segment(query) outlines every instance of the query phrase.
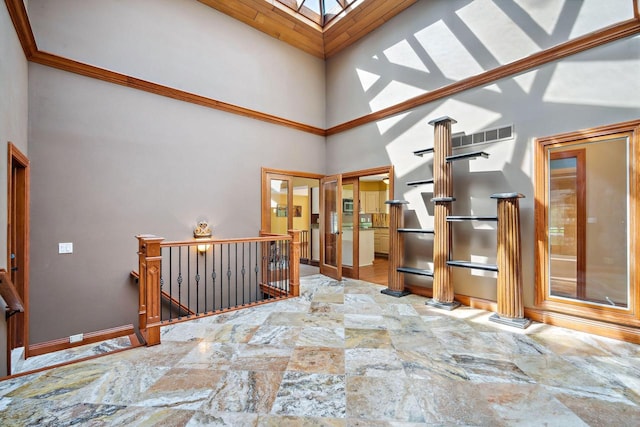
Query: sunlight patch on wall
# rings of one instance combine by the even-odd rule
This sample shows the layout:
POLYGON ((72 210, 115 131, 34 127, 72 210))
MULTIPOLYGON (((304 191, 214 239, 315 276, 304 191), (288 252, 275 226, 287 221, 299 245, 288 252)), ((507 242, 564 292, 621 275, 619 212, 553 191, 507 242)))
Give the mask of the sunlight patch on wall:
POLYGON ((422 194, 424 190, 417 188, 413 188, 406 191, 402 194, 402 199, 409 202, 404 209, 413 211, 418 221, 420 228, 433 228, 433 218, 429 214, 422 194))
POLYGON ((369 105, 374 112, 390 106, 400 103, 409 99, 426 93, 426 90, 404 83, 396 81, 392 81, 372 99, 369 105))
POLYGON ((546 102, 616 107, 625 107, 636 108, 640 107, 640 60, 632 60, 628 61, 615 61, 615 68, 610 61, 599 61, 559 63, 554 72, 543 99, 546 102))
POLYGON ((493 2, 489 0, 475 0, 457 11, 458 15, 501 65, 509 63, 537 52, 541 50, 537 44, 510 18, 493 2))
MULTIPOLYGON (((428 120, 439 117, 448 116, 456 120, 458 122, 452 126, 452 133, 463 132, 467 134, 471 134, 489 127, 503 116, 498 112, 486 109, 476 105, 463 102, 453 99, 449 99, 433 111, 429 116, 428 120)), ((434 131, 430 126, 430 134, 434 131)))
POLYGON ((387 144, 386 149, 390 162, 394 165, 394 171, 397 177, 403 177, 419 168, 423 168, 425 174, 425 178, 429 178, 431 173, 424 164, 431 161, 431 157, 417 157, 412 152, 433 146, 433 128, 427 122, 427 120, 421 120, 415 124, 393 140, 387 144))
POLYGON ((543 2, 539 0, 515 0, 515 3, 521 7, 547 34, 551 35, 556 27, 558 20, 565 5, 566 1, 550 1, 543 2))
MULTIPOLYGON (((470 196, 470 211, 469 215, 488 216, 496 215, 496 201, 488 196, 482 197, 478 197, 470 196)), ((474 230, 496 230, 496 222, 480 221, 472 221, 471 224, 474 230)))
POLYGON ((521 88, 526 94, 530 94, 537 74, 538 70, 532 70, 534 71, 527 72, 514 77, 514 80, 521 88))
POLYGON ((581 6, 579 15, 571 31, 570 38, 574 38, 621 21, 633 18, 633 5, 632 1, 624 0, 607 0, 605 6, 603 0, 583 0, 581 6))
POLYGON ((487 128, 491 124, 495 123, 502 117, 499 113, 471 104, 450 99, 427 114, 424 119, 412 126, 387 144, 386 149, 389 159, 394 166, 396 176, 403 177, 420 168, 424 168, 424 178, 431 178, 431 172, 423 166, 432 160, 430 156, 420 157, 413 155, 413 151, 433 147, 433 127, 427 124, 429 120, 448 115, 459 122, 451 127, 453 133, 463 131, 469 134, 487 128))
POLYGON ((356 67, 356 72, 360 81, 360 83, 364 92, 368 91, 380 78, 380 76, 376 74, 357 68, 356 67))
POLYGON ((444 76, 451 79, 457 80, 469 77, 473 75, 479 74, 484 71, 481 66, 467 49, 444 22, 441 20, 415 33, 415 37, 425 50, 444 76))
MULTIPOLYGON (((470 261, 474 263, 487 264, 495 264, 496 262, 495 258, 493 257, 490 258, 486 256, 476 255, 470 255, 470 261)), ((472 276, 484 277, 488 277, 497 278, 497 273, 489 271, 473 269, 470 271, 472 276)))
POLYGON ((386 58, 392 63, 398 65, 407 67, 418 71, 429 72, 426 66, 414 50, 406 40, 403 40, 398 43, 383 51, 386 58))
POLYGON ((484 90, 487 90, 498 93, 502 93, 502 91, 498 85, 499 84, 493 84, 483 87, 484 90))
POLYGON ((383 135, 390 129, 398 123, 408 115, 411 113, 408 112, 400 114, 375 122, 381 135, 383 135))

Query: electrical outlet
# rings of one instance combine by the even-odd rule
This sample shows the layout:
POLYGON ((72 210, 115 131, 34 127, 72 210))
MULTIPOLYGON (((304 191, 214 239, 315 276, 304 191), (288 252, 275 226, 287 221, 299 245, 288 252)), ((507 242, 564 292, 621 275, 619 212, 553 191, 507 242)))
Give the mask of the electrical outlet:
POLYGON ((69 242, 65 243, 59 243, 59 254, 69 254, 73 253, 73 243, 69 242))
POLYGON ((81 332, 80 334, 72 335, 69 338, 69 342, 71 343, 75 343, 83 341, 83 335, 81 332))

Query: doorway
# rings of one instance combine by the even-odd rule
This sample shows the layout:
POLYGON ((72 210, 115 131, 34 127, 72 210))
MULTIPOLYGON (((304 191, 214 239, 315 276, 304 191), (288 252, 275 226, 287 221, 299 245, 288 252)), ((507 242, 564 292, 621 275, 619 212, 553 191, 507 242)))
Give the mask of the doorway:
POLYGON ((8 222, 7 245, 7 262, 10 272, 10 277, 23 303, 25 313, 17 313, 9 319, 8 328, 8 338, 9 364, 11 359, 10 353, 14 348, 24 347, 25 359, 28 355, 28 318, 29 296, 29 180, 29 160, 14 144, 8 143, 8 222))
MULTIPOLYGON (((350 257, 346 254, 347 248, 343 253, 343 269, 345 276, 387 286, 388 284, 389 222, 389 206, 386 202, 393 197, 393 166, 356 171, 343 174, 343 194, 353 189, 354 211, 352 216, 353 228, 353 237, 352 253, 350 257), (348 261, 352 261, 348 267, 348 261)), ((343 218, 350 219, 347 213, 343 218)))
POLYGON ((261 229, 269 233, 278 234, 287 234, 290 229, 300 230, 300 263, 317 267, 320 261, 320 235, 319 230, 320 204, 319 199, 320 180, 321 175, 262 168, 262 204, 261 229))
POLYGON ((386 166, 326 177, 312 174, 262 168, 262 230, 280 234, 291 228, 302 230, 301 264, 320 265, 322 274, 335 278, 346 277, 365 280, 387 286, 389 241, 388 226, 388 208, 385 202, 393 196, 393 166, 386 166), (296 194, 304 192, 307 187, 310 195, 309 219, 296 224, 296 212, 300 212, 304 218, 306 202, 298 203, 295 198, 296 194), (305 247, 309 248, 308 261, 305 256, 305 247), (308 242, 303 236, 308 229, 308 242))

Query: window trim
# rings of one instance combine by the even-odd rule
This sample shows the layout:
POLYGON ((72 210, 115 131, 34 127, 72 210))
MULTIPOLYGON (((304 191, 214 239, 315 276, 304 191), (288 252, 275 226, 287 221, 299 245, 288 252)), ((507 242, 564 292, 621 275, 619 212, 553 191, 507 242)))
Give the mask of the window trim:
POLYGON ((640 255, 640 222, 638 218, 640 211, 640 120, 626 122, 541 138, 534 140, 535 164, 535 246, 534 250, 535 262, 535 305, 537 309, 632 326, 640 326, 640 285, 638 284, 640 263, 638 259, 640 255), (548 290, 549 282, 549 266, 547 261, 549 253, 547 229, 548 223, 548 181, 548 162, 550 149, 560 147, 568 148, 580 144, 621 137, 628 137, 629 161, 629 254, 629 302, 627 310, 614 307, 597 306, 589 302, 575 301, 562 301, 549 296, 548 290))

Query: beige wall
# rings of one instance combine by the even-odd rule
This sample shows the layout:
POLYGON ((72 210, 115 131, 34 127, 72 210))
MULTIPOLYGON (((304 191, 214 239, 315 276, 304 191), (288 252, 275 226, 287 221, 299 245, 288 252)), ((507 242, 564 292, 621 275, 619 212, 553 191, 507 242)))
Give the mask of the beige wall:
POLYGON ((195 0, 130 0, 124 1, 106 0, 30 0, 29 15, 36 40, 40 49, 82 62, 255 110, 323 128, 325 124, 325 91, 324 62, 272 37, 258 31, 195 0))
MULTIPOLYGON (((29 92, 30 154, 32 162, 31 342, 35 343, 137 322, 137 288, 128 275, 136 266, 136 233, 151 233, 173 240, 190 239, 197 220, 208 220, 215 237, 256 237, 260 228, 260 167, 324 173, 324 138, 282 127, 71 74, 35 64, 29 64, 29 92), (74 254, 57 254, 58 242, 74 242, 74 254)), ((59 2, 33 1, 29 11, 39 48, 121 72, 308 123, 324 125, 324 63, 195 1, 98 1, 80 2, 63 0, 59 2), (306 87, 305 96, 287 89, 291 83, 306 87)))
MULTIPOLYGON (((457 162, 452 166, 454 194, 453 215, 495 215, 496 205, 489 195, 499 192, 520 192, 526 196, 521 201, 522 246, 525 305, 532 306, 534 297, 534 248, 533 149, 534 138, 635 119, 640 116, 640 39, 636 35, 540 67, 513 77, 505 78, 485 87, 477 88, 327 138, 327 174, 394 164, 396 193, 388 197, 408 201, 405 211, 405 226, 428 228, 433 227, 432 186, 408 187, 406 182, 433 177, 432 156, 416 157, 411 152, 433 146, 433 128, 428 121, 448 115, 457 121, 451 131, 469 134, 497 127, 514 125, 514 138, 473 147, 488 152, 491 158, 457 162)), ((517 2, 527 16, 512 13, 510 2, 420 1, 359 42, 327 60, 327 121, 330 126, 421 94, 523 57, 529 54, 632 16, 631 1, 608 2, 606 10, 590 2, 517 2), (475 8, 485 11, 476 15, 468 13, 475 8)), ((492 263, 496 262, 496 224, 478 223, 453 224, 453 258, 492 263)), ((453 268, 453 280, 456 293, 496 300, 495 273, 453 268)), ((424 268, 432 267, 431 246, 427 240, 407 237, 405 253, 408 265, 424 268)), ((407 283, 430 286, 431 280, 407 275, 407 283)), ((457 149, 455 154, 472 149, 457 149)))

